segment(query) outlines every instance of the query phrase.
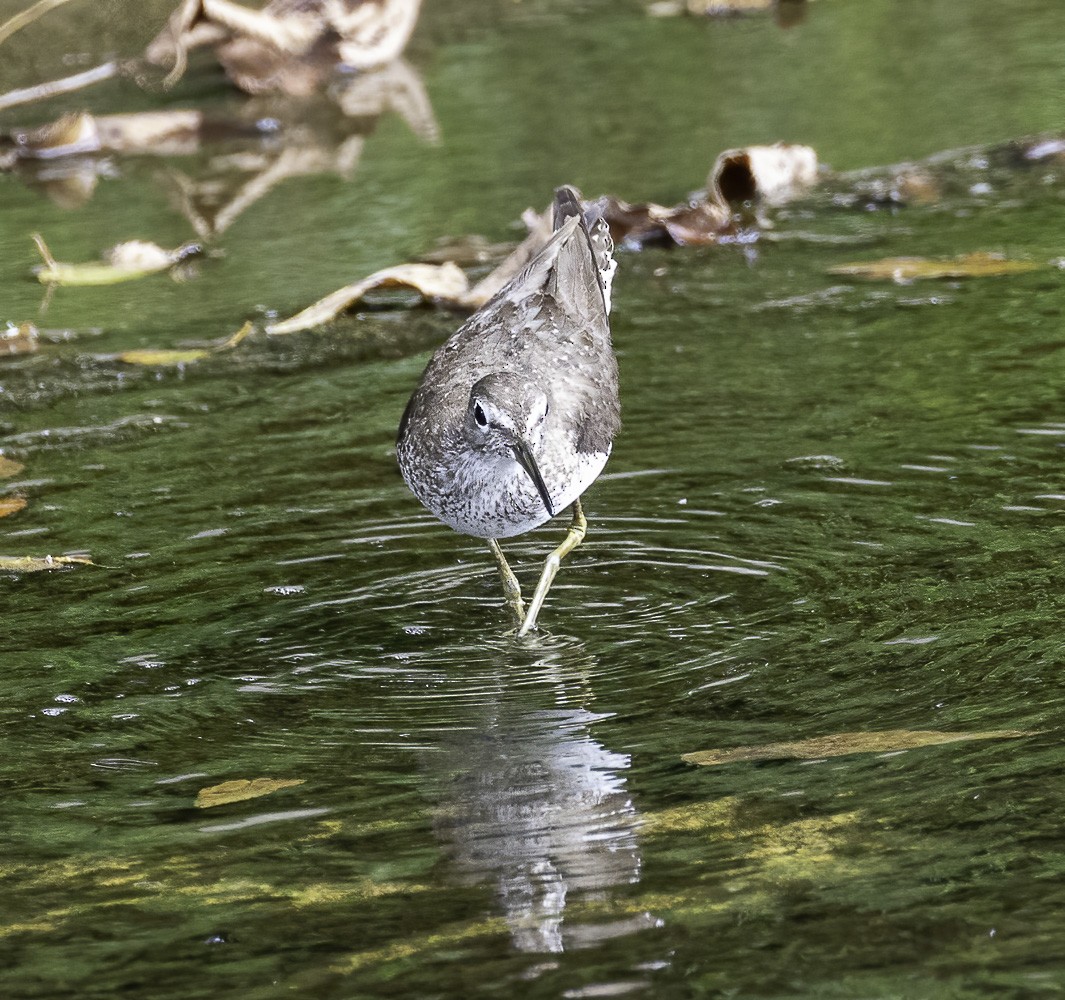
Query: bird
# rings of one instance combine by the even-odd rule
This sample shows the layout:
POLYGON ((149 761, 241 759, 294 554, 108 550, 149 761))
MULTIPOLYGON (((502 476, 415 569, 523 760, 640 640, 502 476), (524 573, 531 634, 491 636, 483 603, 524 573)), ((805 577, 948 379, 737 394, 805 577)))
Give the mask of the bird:
POLYGON ((458 532, 486 540, 499 569, 505 600, 516 620, 518 637, 534 630, 545 599, 563 558, 582 542, 588 529, 580 498, 604 469, 621 423, 617 365, 609 325, 612 281, 616 267, 610 230, 598 204, 583 204, 577 188, 567 185, 555 190, 552 212, 553 234, 524 268, 434 352, 405 409, 398 430, 396 450, 400 472, 412 492, 433 515, 458 532), (498 542, 540 527, 569 506, 572 518, 563 542, 547 556, 529 606, 498 542))

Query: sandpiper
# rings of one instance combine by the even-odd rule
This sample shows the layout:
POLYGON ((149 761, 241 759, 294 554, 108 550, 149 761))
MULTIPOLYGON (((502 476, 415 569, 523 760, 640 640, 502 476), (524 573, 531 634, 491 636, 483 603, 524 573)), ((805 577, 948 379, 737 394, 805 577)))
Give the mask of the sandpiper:
POLYGON ((435 516, 461 533, 486 539, 499 567, 506 601, 517 619, 519 636, 532 630, 562 559, 583 540, 587 525, 579 499, 605 467, 620 420, 617 367, 609 330, 611 280, 616 267, 608 225, 594 205, 582 207, 578 191, 566 185, 555 192, 552 236, 534 258, 435 352, 406 408, 398 430, 397 453, 401 473, 413 493, 435 516), (570 505, 573 519, 563 542, 547 557, 528 609, 498 541, 536 528, 570 505))

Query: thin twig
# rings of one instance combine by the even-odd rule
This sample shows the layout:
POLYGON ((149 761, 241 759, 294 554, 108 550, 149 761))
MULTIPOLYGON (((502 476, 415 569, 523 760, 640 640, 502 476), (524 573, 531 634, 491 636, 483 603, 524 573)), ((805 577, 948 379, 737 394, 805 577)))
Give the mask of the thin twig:
POLYGON ((70 1, 68 0, 39 0, 29 8, 17 14, 0 26, 0 45, 13 34, 25 27, 49 11, 70 1))
POLYGON ((121 71, 121 65, 116 61, 111 61, 86 71, 64 78, 9 92, 0 96, 0 111, 22 104, 44 99, 61 94, 68 93, 119 75, 121 71))

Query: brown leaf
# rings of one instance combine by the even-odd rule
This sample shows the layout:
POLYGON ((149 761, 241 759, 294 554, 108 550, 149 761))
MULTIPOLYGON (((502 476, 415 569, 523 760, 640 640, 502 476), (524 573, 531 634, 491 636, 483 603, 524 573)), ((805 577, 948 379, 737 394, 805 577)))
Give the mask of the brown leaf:
POLYGON ((12 355, 32 353, 38 349, 39 330, 33 323, 25 322, 16 327, 10 324, 6 329, 0 331, 0 355, 12 355))
POLYGON ((683 205, 661 215, 660 220, 666 231, 673 241, 679 246, 713 244, 732 229, 730 213, 716 204, 704 201, 691 205, 683 205))
POLYGON ((406 287, 414 289, 427 299, 455 302, 461 299, 468 289, 468 281, 460 268, 450 262, 440 265, 410 263, 383 269, 358 282, 343 287, 289 318, 266 326, 266 333, 272 335, 290 334, 318 327, 333 320, 373 289, 387 287, 406 287))
POLYGON ((195 802, 196 807, 206 809, 255 798, 263 796, 284 788, 302 785, 305 779, 283 779, 257 778, 230 780, 217 785, 202 789, 198 793, 195 802))
POLYGON ((963 733, 932 731, 890 730, 892 731, 840 733, 806 740, 693 752, 681 756, 683 761, 697 765, 706 766, 775 759, 818 759, 858 753, 888 754, 927 746, 966 741, 996 739, 1010 739, 1033 735, 1033 732, 1009 730, 963 733))
POLYGON ((0 454, 0 478, 8 478, 21 472, 24 468, 23 464, 8 458, 0 454))
POLYGON ((997 276, 1036 270, 1045 266, 1036 262, 1009 260, 999 254, 984 252, 976 252, 949 260, 938 260, 916 257, 887 258, 877 261, 848 263, 829 268, 828 273, 833 275, 883 281, 893 281, 902 285, 918 280, 945 279, 997 276))
POLYGON ((0 497, 0 518, 5 517, 18 512, 27 506, 27 501, 24 497, 16 495, 0 497))
POLYGON ((32 129, 12 131, 11 136, 20 157, 31 159, 50 159, 98 151, 102 148, 95 120, 86 111, 66 114, 52 122, 32 129))

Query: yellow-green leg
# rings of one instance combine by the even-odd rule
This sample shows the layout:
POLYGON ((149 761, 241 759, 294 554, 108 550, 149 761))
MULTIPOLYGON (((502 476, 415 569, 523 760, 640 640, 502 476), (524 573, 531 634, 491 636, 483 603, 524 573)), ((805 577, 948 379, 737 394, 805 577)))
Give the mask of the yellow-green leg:
POLYGON ((488 544, 497 563, 507 604, 515 616, 518 626, 522 625, 525 619, 526 612, 520 589, 519 583, 508 563, 497 540, 488 538, 488 544))
POLYGON ((579 499, 573 503, 572 520, 564 541, 546 558, 538 584, 517 634, 523 636, 536 627, 537 618, 563 558, 579 545, 586 535, 587 523, 579 499))

